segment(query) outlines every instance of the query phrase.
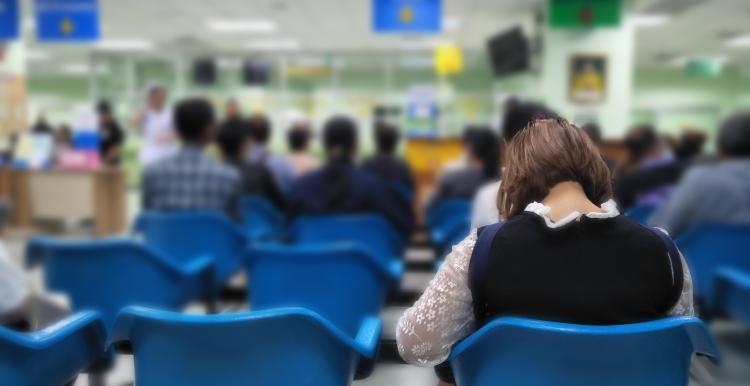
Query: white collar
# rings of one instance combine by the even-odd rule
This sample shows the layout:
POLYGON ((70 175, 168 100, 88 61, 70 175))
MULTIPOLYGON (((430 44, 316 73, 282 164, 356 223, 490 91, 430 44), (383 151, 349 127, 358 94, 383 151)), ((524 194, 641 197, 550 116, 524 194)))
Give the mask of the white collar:
MULTIPOLYGON (((537 214, 545 220, 546 225, 550 228, 556 228, 561 227, 579 218, 582 214, 577 211, 572 212, 557 222, 552 221, 548 216, 551 208, 539 202, 531 202, 525 209, 525 211, 537 214)), ((615 202, 611 199, 600 205, 603 212, 591 212, 584 214, 586 217, 594 219, 604 219, 618 216, 620 213, 615 202)))

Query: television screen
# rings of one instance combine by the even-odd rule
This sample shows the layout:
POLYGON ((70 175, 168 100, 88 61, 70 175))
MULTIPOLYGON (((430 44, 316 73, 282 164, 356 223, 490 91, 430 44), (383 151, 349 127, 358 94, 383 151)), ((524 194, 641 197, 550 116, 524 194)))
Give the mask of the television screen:
POLYGON ((217 74, 216 62, 212 59, 199 59, 194 62, 193 67, 193 80, 195 84, 200 85, 212 85, 216 82, 217 74))
POLYGON ((270 69, 268 63, 261 61, 248 59, 244 61, 242 68, 242 74, 243 82, 248 85, 265 85, 269 82, 270 74, 270 69))
POLYGON ((528 41, 524 36, 520 27, 516 27, 508 31, 505 31, 489 39, 487 43, 488 51, 495 75, 499 77, 523 71, 528 69, 530 65, 530 50, 528 41))

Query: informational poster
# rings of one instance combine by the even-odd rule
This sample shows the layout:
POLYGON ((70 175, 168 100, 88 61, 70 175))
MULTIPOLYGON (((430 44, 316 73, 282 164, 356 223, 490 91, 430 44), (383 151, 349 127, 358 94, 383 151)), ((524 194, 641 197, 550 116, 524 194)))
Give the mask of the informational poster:
POLYGON ((570 61, 570 75, 569 98, 571 102, 579 104, 597 104, 605 101, 607 92, 607 60, 605 56, 601 55, 573 55, 570 61))
POLYGON ((97 41, 100 35, 99 4, 98 0, 35 0, 37 39, 41 42, 97 41))
POLYGON ((434 86, 430 85, 417 85, 410 88, 407 95, 406 118, 405 124, 407 132, 410 137, 436 137, 438 133, 438 126, 439 110, 437 97, 437 93, 434 86))

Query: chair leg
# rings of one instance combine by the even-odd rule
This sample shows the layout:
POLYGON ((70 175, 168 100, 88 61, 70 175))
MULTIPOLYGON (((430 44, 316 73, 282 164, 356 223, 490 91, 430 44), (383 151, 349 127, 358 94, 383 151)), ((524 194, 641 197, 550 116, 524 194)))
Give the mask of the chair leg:
POLYGON ((106 386, 105 373, 101 372, 97 372, 95 373, 90 373, 88 374, 89 386, 106 386))

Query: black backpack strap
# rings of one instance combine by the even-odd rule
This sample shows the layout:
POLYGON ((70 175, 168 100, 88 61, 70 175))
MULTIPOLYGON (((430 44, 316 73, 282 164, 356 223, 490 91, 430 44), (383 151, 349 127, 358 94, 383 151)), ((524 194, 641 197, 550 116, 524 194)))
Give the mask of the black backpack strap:
POLYGON ((480 275, 485 272, 490 256, 491 247, 496 235, 506 222, 501 222, 490 225, 477 229, 478 237, 472 252, 469 268, 469 282, 470 288, 474 288, 474 283, 481 283, 479 276, 480 275))
POLYGON ((645 227, 648 229, 662 241, 667 251, 668 256, 672 273, 673 283, 673 297, 670 301, 670 305, 676 304, 680 298, 684 284, 684 269, 680 255, 680 253, 672 239, 667 233, 656 227, 645 227))

